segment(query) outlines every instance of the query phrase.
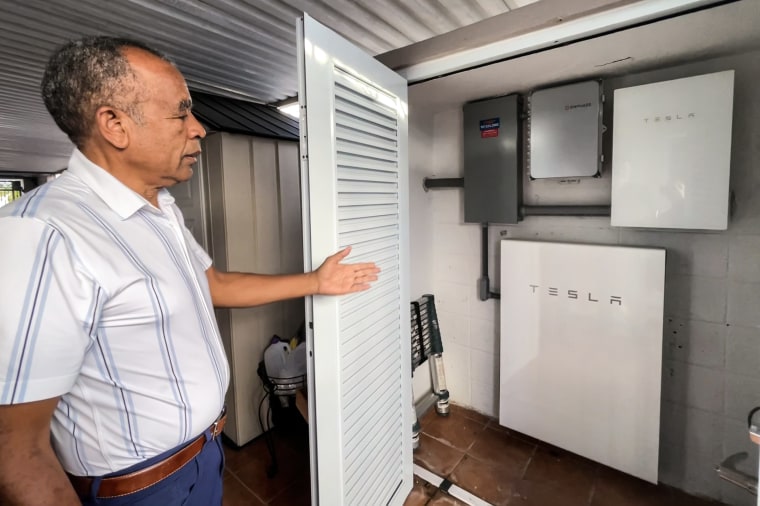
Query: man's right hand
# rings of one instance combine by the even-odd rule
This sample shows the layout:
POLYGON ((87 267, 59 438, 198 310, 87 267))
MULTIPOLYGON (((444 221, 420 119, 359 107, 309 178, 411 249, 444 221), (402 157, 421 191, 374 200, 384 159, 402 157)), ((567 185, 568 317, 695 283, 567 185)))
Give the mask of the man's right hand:
POLYGON ((59 398, 53 398, 40 401, 11 405, 0 405, 0 504, 10 506, 45 506, 53 504, 63 506, 77 506, 81 504, 58 460, 50 444, 50 423, 59 398))

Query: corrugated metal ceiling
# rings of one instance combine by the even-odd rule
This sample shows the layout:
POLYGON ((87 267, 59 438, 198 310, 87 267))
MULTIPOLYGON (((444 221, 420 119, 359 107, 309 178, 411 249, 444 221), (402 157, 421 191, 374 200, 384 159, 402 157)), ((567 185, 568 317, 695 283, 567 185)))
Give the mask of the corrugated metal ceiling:
POLYGON ((194 116, 210 131, 218 131, 251 135, 263 137, 294 140, 299 140, 299 125, 298 120, 279 111, 276 107, 193 91, 192 95, 194 116))
POLYGON ((65 166, 71 146, 49 117, 39 96, 38 87, 48 55, 64 41, 89 34, 123 35, 144 40, 169 54, 176 62, 193 90, 269 104, 297 94, 295 21, 304 11, 373 54, 379 54, 429 38, 536 1, 530 0, 117 0, 0 0, 0 171, 54 171, 65 166))

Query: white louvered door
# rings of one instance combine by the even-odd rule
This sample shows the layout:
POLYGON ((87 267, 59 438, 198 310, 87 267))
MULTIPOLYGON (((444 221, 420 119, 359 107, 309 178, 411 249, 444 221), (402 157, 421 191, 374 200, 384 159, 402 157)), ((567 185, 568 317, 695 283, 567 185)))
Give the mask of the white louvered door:
POLYGON ((309 418, 311 434, 312 503, 324 506, 402 505, 413 485, 411 435, 411 350, 409 334, 407 84, 404 79, 306 15, 299 25, 299 64, 300 82, 305 268, 312 271, 328 256, 346 246, 353 246, 348 262, 375 261, 382 269, 378 280, 369 291, 339 297, 317 296, 307 299, 307 337, 309 341, 309 418))

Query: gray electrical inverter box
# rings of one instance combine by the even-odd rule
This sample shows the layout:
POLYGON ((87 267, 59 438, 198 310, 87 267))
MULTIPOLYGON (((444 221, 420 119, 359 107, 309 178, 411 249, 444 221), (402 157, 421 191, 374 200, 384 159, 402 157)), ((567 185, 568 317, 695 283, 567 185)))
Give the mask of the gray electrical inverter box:
POLYGON ((529 96, 529 123, 527 145, 527 162, 531 178, 560 178, 597 176, 601 169, 602 103, 601 83, 597 81, 588 81, 535 91, 529 96))
POLYGON ((522 191, 521 164, 521 134, 519 126, 520 100, 518 94, 469 103, 463 106, 465 219, 466 223, 494 223, 513 224, 518 222, 522 191))

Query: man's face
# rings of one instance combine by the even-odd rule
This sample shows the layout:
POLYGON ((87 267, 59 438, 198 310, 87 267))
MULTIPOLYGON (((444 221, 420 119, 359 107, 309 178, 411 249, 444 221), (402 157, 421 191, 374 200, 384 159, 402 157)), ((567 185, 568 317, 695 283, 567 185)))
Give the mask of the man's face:
POLYGON ((129 49, 124 52, 138 80, 139 109, 142 117, 130 123, 130 143, 125 155, 131 171, 148 187, 168 187, 191 178, 193 173, 192 166, 200 153, 200 140, 207 134, 191 111, 191 100, 184 78, 171 64, 147 52, 137 49, 129 49))

